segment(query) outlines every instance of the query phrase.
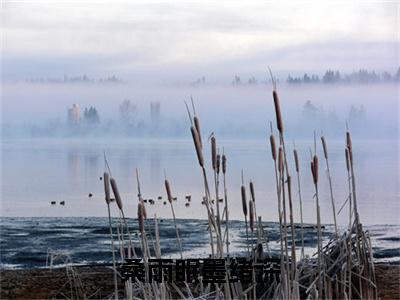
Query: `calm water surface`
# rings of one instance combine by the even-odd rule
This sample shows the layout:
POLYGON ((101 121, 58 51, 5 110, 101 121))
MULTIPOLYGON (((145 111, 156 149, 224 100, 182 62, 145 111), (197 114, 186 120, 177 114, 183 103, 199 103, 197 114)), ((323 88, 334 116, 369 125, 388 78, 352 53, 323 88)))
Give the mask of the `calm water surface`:
MULTIPOLYGON (((173 193, 178 199, 175 205, 178 218, 205 218, 206 213, 200 202, 204 192, 201 175, 191 140, 182 140, 162 139, 156 140, 140 139, 41 139, 19 140, 2 140, 2 193, 1 210, 2 216, 44 216, 48 217, 67 216, 106 216, 107 212, 103 194, 103 183, 100 179, 104 170, 103 151, 106 153, 113 177, 117 180, 124 202, 126 215, 136 217, 137 193, 135 168, 139 169, 142 192, 144 198, 155 200, 155 204, 148 207, 148 215, 156 214, 161 217, 171 217, 170 209, 162 204, 166 196, 163 181, 165 171, 170 182, 173 193), (193 195, 189 208, 185 206, 185 195, 193 195), (59 201, 65 201, 65 206, 59 205, 59 201), (57 205, 50 205, 50 201, 56 201, 57 205), (90 199, 89 193, 94 194, 90 199), (163 199, 157 200, 160 195, 163 199)), ((362 223, 370 224, 400 224, 398 153, 397 141, 388 141, 354 140, 355 165, 358 203, 362 223)), ((218 146, 223 147, 228 158, 227 184, 231 219, 241 219, 241 204, 240 199, 241 171, 243 168, 246 184, 250 179, 254 182, 256 193, 257 213, 266 221, 277 221, 276 189, 274 171, 268 142, 263 140, 220 140, 218 146)), ((342 140, 328 140, 330 155, 330 162, 337 210, 346 200, 348 192, 344 153, 344 144, 342 140)), ((305 222, 315 223, 315 201, 309 167, 311 140, 296 141, 301 161, 301 179, 305 222)), ((320 197, 323 223, 332 223, 328 181, 325 175, 325 165, 319 148, 321 183, 320 197)), ((296 221, 299 219, 297 189, 297 181, 293 180, 293 191, 296 221)), ((339 224, 346 224, 348 216, 347 205, 338 218, 339 224)), ((288 146, 289 163, 293 166, 291 141, 288 146)), ((205 154, 208 171, 210 166, 208 146, 205 154)), ((212 190, 214 190, 212 174, 209 170, 208 175, 212 190)))

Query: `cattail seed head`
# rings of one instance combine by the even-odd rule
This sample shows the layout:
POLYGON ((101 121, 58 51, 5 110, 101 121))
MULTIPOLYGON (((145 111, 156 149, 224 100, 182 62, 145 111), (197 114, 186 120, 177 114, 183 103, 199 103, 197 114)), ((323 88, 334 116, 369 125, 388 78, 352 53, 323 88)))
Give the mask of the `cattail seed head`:
POLYGON ((283 173, 284 168, 283 155, 283 150, 281 146, 279 147, 278 156, 278 168, 279 172, 283 173))
POLYGON ((312 160, 310 164, 311 166, 311 171, 314 184, 315 183, 314 179, 315 177, 314 172, 315 174, 314 164, 312 160))
POLYGON ((295 163, 295 167, 297 174, 299 171, 299 163, 298 154, 296 149, 293 150, 293 151, 295 163))
POLYGON ((353 160, 352 149, 346 148, 348 149, 348 153, 350 166, 352 166, 353 162, 353 160))
POLYGON ((249 200, 249 218, 250 228, 253 233, 254 230, 254 202, 251 200, 249 200))
POLYGON ((352 152, 352 143, 351 136, 349 131, 347 131, 346 134, 346 145, 349 150, 349 152, 352 152))
POLYGON ((165 186, 167 194, 167 195, 168 200, 171 204, 173 199, 172 195, 169 182, 168 180, 165 180, 165 186))
POLYGON ((195 127, 191 126, 191 131, 197 155, 200 166, 203 167, 204 165, 204 161, 202 152, 202 148, 200 138, 198 132, 195 127))
POLYGON ((199 145, 202 150, 202 142, 201 133, 199 120, 197 116, 194 116, 194 122, 195 128, 198 133, 199 145))
POLYGON ((109 204, 111 202, 110 191, 110 183, 109 174, 106 172, 104 172, 103 177, 104 184, 105 198, 107 204, 109 204))
POLYGON ((250 181, 249 186, 250 188, 251 200, 255 202, 255 197, 254 186, 252 181, 250 181))
POLYGON ((139 201, 142 205, 143 211, 143 215, 144 219, 147 219, 147 213, 146 206, 145 206, 143 198, 140 196, 139 199, 139 201))
POLYGON ((138 204, 138 211, 137 209, 138 216, 138 220, 139 230, 143 235, 144 231, 144 218, 143 205, 140 201, 138 204))
POLYGON ((346 163, 346 167, 347 171, 350 171, 350 162, 349 151, 347 147, 345 150, 346 163))
POLYGON ((282 134, 284 129, 283 124, 283 122, 281 114, 279 99, 277 92, 274 89, 273 93, 273 97, 275 109, 277 125, 278 131, 282 134))
POLYGON ((220 172, 221 158, 220 154, 217 154, 217 162, 216 171, 218 175, 220 172))
POLYGON ((325 136, 321 136, 321 140, 323 148, 324 155, 325 159, 328 159, 328 154, 326 141, 324 137, 325 136))
POLYGON ((110 182, 111 186, 117 205, 118 206, 121 211, 123 207, 122 202, 118 189, 116 182, 114 179, 115 178, 110 178, 110 182))
POLYGON ((317 184, 318 180, 318 159, 317 155, 314 155, 313 160, 313 169, 314 167, 313 177, 314 183, 317 184))
POLYGON ((212 167, 214 171, 216 171, 217 165, 217 153, 216 140, 214 136, 212 136, 211 139, 211 146, 212 162, 212 167))
POLYGON ((226 174, 226 166, 227 160, 225 154, 223 154, 222 157, 222 170, 223 174, 226 174))
POLYGON ((242 204, 243 213, 246 217, 247 215, 247 209, 246 192, 245 187, 243 184, 241 187, 242 204))
POLYGON ((288 195, 291 195, 291 178, 290 174, 287 178, 288 193, 288 195))
POLYGON ((276 147, 274 135, 271 134, 270 136, 271 152, 273 160, 276 161, 277 156, 276 153, 276 147))

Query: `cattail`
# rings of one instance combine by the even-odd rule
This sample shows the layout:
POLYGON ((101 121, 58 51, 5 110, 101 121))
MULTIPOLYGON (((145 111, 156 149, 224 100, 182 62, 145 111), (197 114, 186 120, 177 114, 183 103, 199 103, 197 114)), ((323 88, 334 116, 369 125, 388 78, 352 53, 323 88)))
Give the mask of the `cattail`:
POLYGON ((110 192, 110 185, 109 174, 106 172, 105 171, 103 177, 104 185, 105 195, 105 199, 108 205, 111 201, 110 192))
POLYGON ((347 148, 348 150, 348 154, 350 166, 352 165, 353 161, 352 149, 347 148))
POLYGON ((246 217, 247 215, 247 209, 246 196, 246 192, 245 187, 243 184, 241 187, 242 204, 243 213, 246 217))
POLYGON ((204 161, 202 152, 202 148, 200 138, 200 136, 197 130, 192 126, 191 127, 191 131, 197 155, 200 166, 203 167, 204 165, 204 161))
POLYGON ((121 211, 123 207, 122 202, 118 189, 116 182, 114 179, 115 178, 110 178, 110 182, 111 186, 117 205, 118 206, 121 211))
POLYGON ((217 166, 217 155, 216 140, 214 136, 212 136, 211 139, 211 146, 212 162, 212 167, 214 171, 216 170, 217 166))
POLYGON ((346 165, 347 171, 350 171, 350 163, 349 158, 350 160, 349 156, 349 152, 348 148, 345 149, 346 165))
POLYGON ((288 195, 291 195, 291 176, 289 176, 291 175, 287 176, 287 181, 288 191, 288 195))
POLYGON ((143 215, 144 219, 147 219, 147 212, 144 202, 143 198, 140 196, 139 197, 139 201, 142 205, 143 211, 143 215))
POLYGON ((283 173, 284 168, 283 155, 283 151, 282 147, 279 147, 278 158, 278 168, 279 172, 283 173))
POLYGON ((276 155, 276 146, 274 137, 271 133, 270 137, 271 151, 273 160, 276 161, 277 156, 276 155))
POLYGON ((279 98, 277 93, 274 89, 273 93, 273 97, 275 109, 277 125, 278 130, 282 135, 283 131, 283 122, 281 114, 280 106, 279 102, 279 98))
POLYGON ((314 170, 313 175, 314 183, 317 184, 318 180, 318 157, 315 155, 314 154, 313 161, 313 166, 314 170))
POLYGON ((138 211, 137 209, 138 217, 139 230, 143 235, 144 229, 144 220, 143 205, 140 201, 138 204, 138 211))
POLYGON ((249 184, 250 188, 250 192, 252 200, 253 201, 255 202, 255 197, 254 186, 252 181, 251 180, 249 184))
POLYGON ((217 169, 216 171, 218 175, 220 172, 221 158, 220 154, 217 154, 217 167, 216 165, 217 169))
POLYGON ((222 157, 222 170, 223 174, 226 174, 226 166, 227 160, 225 154, 223 154, 222 157))
POLYGON ((197 116, 194 116, 194 122, 195 128, 198 133, 199 145, 202 150, 202 142, 201 133, 199 120, 197 116))
POLYGON ((347 147, 349 150, 349 152, 352 152, 352 143, 351 136, 349 131, 347 131, 346 134, 346 143, 347 147))
POLYGON ((249 200, 249 218, 250 228, 253 233, 254 230, 254 202, 251 200, 249 200))
POLYGON ((299 163, 298 154, 296 149, 294 149, 293 152, 294 153, 295 167, 297 174, 299 171, 299 163))
POLYGON ((313 179, 313 180, 315 183, 314 179, 315 177, 314 172, 315 174, 314 164, 312 160, 310 164, 311 166, 311 171, 313 179))
POLYGON ((325 159, 328 159, 328 155, 327 146, 324 136, 321 136, 321 138, 323 149, 325 159))
POLYGON ((167 194, 167 195, 168 200, 171 204, 173 199, 172 195, 169 182, 168 180, 165 180, 165 186, 167 194))

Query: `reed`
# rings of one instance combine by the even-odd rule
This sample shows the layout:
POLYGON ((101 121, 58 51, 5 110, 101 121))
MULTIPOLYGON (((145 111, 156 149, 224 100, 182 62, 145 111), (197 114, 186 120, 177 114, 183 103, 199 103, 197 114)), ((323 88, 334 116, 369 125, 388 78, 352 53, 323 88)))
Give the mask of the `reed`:
POLYGON ((279 99, 277 91, 274 88, 273 92, 273 96, 275 111, 276 116, 277 128, 280 134, 283 134, 284 126, 283 127, 283 122, 281 112, 279 99))
POLYGON ((169 182, 166 178, 165 180, 165 187, 167 195, 168 201, 169 201, 172 213, 174 224, 176 232, 176 236, 180 254, 181 259, 183 259, 182 248, 181 242, 179 234, 179 231, 177 226, 175 213, 173 205, 173 199, 169 182))
MULTIPOLYGON (((213 231, 214 230, 216 237, 216 244, 219 258, 223 256, 223 245, 221 236, 219 233, 218 226, 215 217, 214 211, 211 205, 211 199, 208 181, 206 171, 204 164, 204 160, 202 150, 201 136, 201 132, 196 129, 193 125, 194 120, 191 119, 191 115, 187 106, 186 102, 185 102, 188 112, 189 117, 191 124, 191 131, 199 164, 201 168, 202 172, 205 192, 205 198, 206 198, 204 202, 207 212, 208 219, 209 225, 210 243, 213 257, 215 256, 214 246, 213 231)), ((194 112, 195 113, 193 100, 192 104, 194 112)))
POLYGON ((322 244, 321 229, 320 208, 319 204, 318 181, 318 158, 316 154, 314 154, 313 159, 311 163, 311 172, 312 174, 315 191, 316 206, 317 220, 317 237, 318 259, 318 276, 317 274, 318 282, 318 297, 322 299, 323 290, 323 286, 322 261, 322 244))
MULTIPOLYGON (((359 219, 356 202, 356 192, 354 163, 350 132, 346 131, 346 147, 345 151, 349 190, 349 228, 342 235, 338 233, 323 247, 319 197, 319 161, 316 152, 316 143, 314 137, 314 152, 311 156, 312 185, 314 184, 317 221, 317 257, 304 257, 304 240, 299 157, 294 144, 293 156, 297 179, 302 231, 302 254, 300 260, 296 261, 296 246, 294 220, 294 209, 292 201, 292 178, 289 174, 289 167, 285 147, 284 131, 278 95, 274 81, 273 96, 279 136, 278 150, 272 130, 270 136, 271 154, 274 164, 278 207, 280 250, 280 278, 276 278, 267 284, 255 284, 256 272, 252 272, 253 283, 247 284, 241 282, 231 283, 228 273, 225 283, 205 286, 201 279, 199 283, 184 282, 179 288, 175 283, 159 282, 149 283, 146 277, 146 283, 129 281, 125 283, 125 299, 166 299, 179 298, 202 299, 314 299, 318 298, 333 299, 377 299, 375 271, 373 265, 372 249, 368 233, 363 230, 359 219), (291 255, 288 249, 288 222, 290 222, 291 238, 291 255)), ((195 125, 195 119, 191 117, 187 106, 191 127, 191 132, 195 147, 197 159, 202 171, 204 188, 204 204, 207 211, 212 257, 224 258, 224 242, 226 247, 226 254, 229 255, 229 216, 226 181, 227 169, 227 158, 224 151, 219 155, 215 136, 211 135, 211 168, 214 173, 216 192, 217 217, 214 212, 203 155, 200 127, 195 125), (221 219, 219 214, 219 178, 221 169, 223 180, 225 206, 221 219), (219 226, 222 219, 226 221, 224 236, 219 226)), ((247 255, 255 260, 265 258, 260 236, 263 232, 261 217, 257 217, 254 182, 249 181, 249 200, 247 196, 242 170, 241 198, 246 230, 247 255), (258 234, 257 247, 254 247, 256 229, 258 234), (249 248, 249 226, 251 233, 251 252, 249 248)), ((134 249, 131 242, 129 228, 125 217, 123 203, 115 181, 106 162, 109 172, 104 172, 104 188, 106 204, 108 208, 110 235, 112 246, 114 271, 116 264, 110 207, 112 202, 111 191, 113 193, 120 217, 117 229, 121 252, 121 259, 125 259, 127 246, 129 256, 134 249), (130 241, 128 245, 124 242, 126 235, 130 241)), ((152 229, 146 235, 146 220, 147 215, 145 203, 141 194, 138 170, 136 170, 138 197, 137 219, 141 241, 140 245, 143 255, 143 260, 147 276, 149 268, 148 260, 152 258, 148 239, 152 239, 155 258, 161 258, 160 241, 157 218, 154 216, 154 243, 152 229)), ((170 204, 180 252, 182 258, 182 247, 175 215, 173 196, 169 182, 166 177, 164 183, 168 201, 170 204)), ((328 149, 325 138, 321 137, 322 146, 329 176, 328 149)), ((116 271, 114 275, 115 298, 118 298, 116 271)))
POLYGON ((328 154, 328 150, 325 138, 323 137, 325 136, 321 136, 321 141, 322 143, 324 156, 326 164, 328 180, 329 181, 329 185, 331 200, 332 209, 334 225, 335 229, 335 234, 338 239, 339 236, 338 229, 337 225, 336 214, 335 202, 333 192, 332 181, 329 164, 328 154))
POLYGON ((107 206, 108 213, 109 227, 112 255, 113 271, 114 287, 114 296, 116 300, 118 300, 118 291, 117 274, 116 263, 115 252, 115 248, 113 235, 112 226, 111 216, 110 205, 111 200, 110 191, 110 180, 108 172, 104 172, 103 177, 104 186, 105 198, 107 206))
POLYGON ((304 232, 303 213, 303 207, 301 190, 300 177, 300 170, 298 154, 294 144, 293 156, 294 154, 295 168, 297 176, 297 185, 298 191, 299 205, 300 211, 301 231, 301 242, 302 246, 301 251, 301 257, 303 260, 304 256, 304 245, 305 247, 304 240, 304 232))
POLYGON ((229 257, 229 217, 228 200, 227 193, 226 178, 227 162, 227 158, 224 152, 222 155, 222 163, 223 183, 224 194, 225 210, 225 223, 226 247, 226 252, 229 257))
POLYGON ((111 177, 110 180, 111 187, 114 195, 114 197, 120 212, 122 216, 122 221, 124 224, 127 231, 129 243, 128 252, 128 258, 131 258, 131 254, 133 253, 133 256, 136 257, 129 229, 125 216, 123 208, 122 200, 119 192, 117 184, 114 178, 111 177))
POLYGON ((249 245, 248 227, 247 216, 248 213, 247 208, 246 190, 244 185, 243 178, 243 171, 242 174, 242 181, 241 192, 242 206, 242 210, 244 215, 245 221, 246 235, 246 239, 247 251, 248 255, 250 254, 249 245))
POLYGON ((215 194, 215 198, 217 213, 217 221, 216 219, 218 233, 221 237, 221 220, 219 202, 219 183, 218 168, 219 170, 218 163, 218 159, 216 139, 214 135, 211 138, 211 149, 212 167, 214 175, 215 194))

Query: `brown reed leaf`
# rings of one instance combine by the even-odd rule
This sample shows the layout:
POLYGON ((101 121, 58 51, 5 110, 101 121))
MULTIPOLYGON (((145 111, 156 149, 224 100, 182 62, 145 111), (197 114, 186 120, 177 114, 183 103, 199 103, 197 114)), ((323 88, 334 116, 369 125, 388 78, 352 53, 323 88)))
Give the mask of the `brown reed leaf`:
POLYGON ((284 168, 283 151, 282 147, 280 145, 278 153, 278 168, 279 172, 283 173, 284 168))
POLYGON ((118 189, 116 182, 114 179, 115 178, 110 178, 110 182, 111 186, 117 205, 118 206, 121 211, 123 207, 122 202, 118 189))
POLYGON ((103 177, 104 184, 105 198, 107 204, 109 204, 111 202, 110 191, 110 183, 109 174, 106 172, 104 172, 103 177))
POLYGON ((324 136, 321 136, 321 140, 323 148, 324 155, 325 159, 328 159, 328 153, 327 146, 324 136))
POLYGON ((347 171, 350 171, 350 162, 349 151, 347 147, 346 147, 345 151, 346 163, 346 167, 347 171))
POLYGON ((173 199, 170 187, 169 181, 166 178, 165 182, 165 186, 167 194, 168 201, 171 203, 172 203, 173 199))
POLYGON ((222 170, 223 174, 226 174, 227 159, 225 154, 223 154, 222 157, 222 170))
POLYGON ((252 181, 251 180, 249 184, 251 197, 252 198, 251 200, 255 202, 255 197, 254 186, 252 181))
POLYGON ((212 167, 215 172, 217 168, 217 154, 216 139, 213 135, 211 138, 211 146, 212 162, 212 167))
POLYGON ((201 167, 204 167, 204 161, 202 152, 202 148, 200 138, 198 132, 195 127, 191 126, 191 130, 192 136, 194 142, 195 148, 199 163, 201 167))
POLYGON ((293 150, 293 151, 295 163, 295 166, 296 172, 299 172, 299 163, 298 154, 296 149, 293 150))
POLYGON ((253 233, 254 230, 254 202, 251 200, 249 200, 249 218, 250 228, 253 233))
POLYGON ((318 159, 317 155, 314 155, 313 160, 313 169, 314 167, 313 177, 314 183, 317 184, 318 182, 318 159))
POLYGON ((276 153, 276 145, 274 136, 271 133, 270 138, 271 152, 273 160, 276 161, 277 156, 276 153))
POLYGON ((246 217, 247 215, 247 207, 246 192, 244 184, 243 186, 242 184, 241 189, 242 205, 243 213, 246 217))
POLYGON ((273 93, 273 97, 275 109, 277 125, 278 131, 282 134, 284 129, 283 124, 283 122, 281 114, 279 99, 277 92, 274 89, 273 93))
POLYGON ((194 122, 195 128, 198 133, 199 145, 202 150, 203 147, 201 133, 200 125, 199 120, 197 116, 194 116, 194 122))
POLYGON ((144 229, 144 218, 143 205, 140 201, 138 204, 138 211, 137 209, 138 216, 138 220, 139 230, 143 235, 144 229))

